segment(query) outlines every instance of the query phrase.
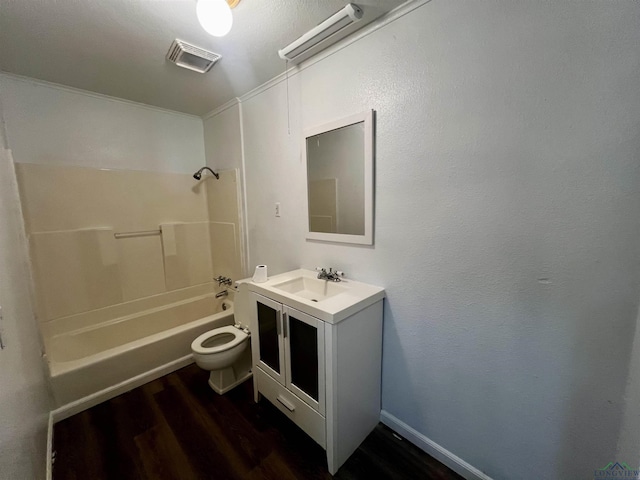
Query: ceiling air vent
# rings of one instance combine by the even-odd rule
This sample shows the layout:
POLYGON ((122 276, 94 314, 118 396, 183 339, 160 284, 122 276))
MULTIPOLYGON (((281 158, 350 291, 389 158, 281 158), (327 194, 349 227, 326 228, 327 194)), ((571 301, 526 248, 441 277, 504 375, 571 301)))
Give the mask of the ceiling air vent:
POLYGON ((208 51, 190 44, 176 38, 171 45, 167 54, 166 58, 173 63, 181 67, 186 68, 201 73, 207 73, 212 67, 222 56, 213 52, 208 51))

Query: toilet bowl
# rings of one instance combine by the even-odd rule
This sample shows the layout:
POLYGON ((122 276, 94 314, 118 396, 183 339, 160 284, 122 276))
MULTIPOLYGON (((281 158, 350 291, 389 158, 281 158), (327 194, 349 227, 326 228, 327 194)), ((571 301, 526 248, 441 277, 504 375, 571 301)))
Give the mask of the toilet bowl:
POLYGON ((208 382, 211 388, 219 394, 223 394, 251 377, 251 355, 249 346, 250 340, 249 330, 237 325, 216 328, 201 335, 192 342, 191 347, 195 363, 201 368, 211 372, 208 382))

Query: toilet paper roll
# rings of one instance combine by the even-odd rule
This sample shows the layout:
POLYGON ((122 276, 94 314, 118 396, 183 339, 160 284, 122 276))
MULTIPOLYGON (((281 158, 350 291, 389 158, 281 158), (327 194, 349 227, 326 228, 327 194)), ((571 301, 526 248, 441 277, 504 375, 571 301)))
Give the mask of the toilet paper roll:
POLYGON ((256 266, 254 274, 252 280, 257 283, 262 283, 267 281, 267 266, 265 265, 259 265, 257 266, 256 266))

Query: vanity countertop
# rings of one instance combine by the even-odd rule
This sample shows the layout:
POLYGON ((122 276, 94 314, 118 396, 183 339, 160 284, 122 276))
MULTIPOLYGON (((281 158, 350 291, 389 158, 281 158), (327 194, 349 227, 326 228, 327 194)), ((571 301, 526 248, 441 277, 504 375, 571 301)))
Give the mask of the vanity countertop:
POLYGON ((236 281, 236 289, 242 284, 246 284, 249 290, 280 302, 329 323, 335 324, 384 298, 385 294, 384 288, 344 278, 339 282, 335 282, 317 279, 317 272, 304 269, 300 269, 268 277, 267 282, 257 283, 250 278, 236 281))

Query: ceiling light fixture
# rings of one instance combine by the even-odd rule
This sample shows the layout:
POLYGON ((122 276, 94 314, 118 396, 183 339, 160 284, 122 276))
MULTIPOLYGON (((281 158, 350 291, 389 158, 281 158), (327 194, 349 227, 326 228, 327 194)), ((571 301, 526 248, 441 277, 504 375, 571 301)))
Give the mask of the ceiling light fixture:
POLYGON ((213 36, 220 37, 225 36, 231 29, 233 22, 233 18, 231 8, 235 7, 239 2, 239 0, 197 0, 196 11, 199 22, 205 31, 213 36))
POLYGON ((357 4, 349 3, 343 8, 287 46, 278 51, 280 58, 290 61, 297 61, 313 50, 316 52, 328 46, 341 38, 337 36, 351 25, 361 20, 363 16, 363 11, 357 4))

